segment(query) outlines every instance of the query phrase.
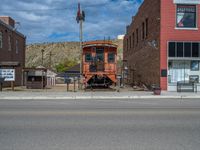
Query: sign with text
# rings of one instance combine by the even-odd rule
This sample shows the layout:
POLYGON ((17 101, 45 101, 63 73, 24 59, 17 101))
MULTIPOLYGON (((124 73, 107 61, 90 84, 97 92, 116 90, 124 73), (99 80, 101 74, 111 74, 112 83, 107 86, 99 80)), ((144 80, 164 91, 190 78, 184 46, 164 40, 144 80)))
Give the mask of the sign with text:
POLYGON ((174 0, 174 3, 179 4, 200 4, 200 0, 174 0))
POLYGON ((15 81, 15 69, 0 69, 0 76, 1 78, 5 78, 4 82, 5 81, 15 81))

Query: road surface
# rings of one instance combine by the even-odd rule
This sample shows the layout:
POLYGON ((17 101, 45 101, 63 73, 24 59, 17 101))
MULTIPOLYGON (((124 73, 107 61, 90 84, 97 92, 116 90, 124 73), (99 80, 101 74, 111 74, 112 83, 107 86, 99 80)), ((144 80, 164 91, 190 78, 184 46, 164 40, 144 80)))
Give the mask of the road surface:
POLYGON ((152 100, 148 99, 144 100, 138 100, 54 100, 0 100, 0 150, 199 150, 200 146, 200 100, 152 100))

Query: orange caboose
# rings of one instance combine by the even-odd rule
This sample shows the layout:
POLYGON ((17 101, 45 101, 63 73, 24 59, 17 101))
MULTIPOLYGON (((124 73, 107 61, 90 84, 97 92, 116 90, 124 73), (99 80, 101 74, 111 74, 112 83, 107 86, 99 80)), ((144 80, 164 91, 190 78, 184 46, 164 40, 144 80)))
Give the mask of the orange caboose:
POLYGON ((82 66, 83 64, 83 70, 84 82, 86 86, 103 86, 108 87, 111 85, 116 85, 117 79, 116 80, 117 68, 117 45, 114 44, 110 41, 90 41, 92 42, 87 42, 83 43, 83 61, 82 66))

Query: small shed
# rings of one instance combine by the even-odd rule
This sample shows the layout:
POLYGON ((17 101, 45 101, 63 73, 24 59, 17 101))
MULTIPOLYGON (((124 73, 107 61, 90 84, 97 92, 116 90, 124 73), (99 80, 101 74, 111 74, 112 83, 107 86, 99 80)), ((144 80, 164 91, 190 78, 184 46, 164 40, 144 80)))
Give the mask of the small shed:
POLYGON ((47 69, 47 87, 51 87, 56 85, 56 77, 57 73, 56 73, 50 69, 47 69))
POLYGON ((23 71, 25 75, 25 82, 24 82, 26 87, 29 89, 42 89, 46 87, 47 85, 47 69, 45 68, 24 68, 23 71))

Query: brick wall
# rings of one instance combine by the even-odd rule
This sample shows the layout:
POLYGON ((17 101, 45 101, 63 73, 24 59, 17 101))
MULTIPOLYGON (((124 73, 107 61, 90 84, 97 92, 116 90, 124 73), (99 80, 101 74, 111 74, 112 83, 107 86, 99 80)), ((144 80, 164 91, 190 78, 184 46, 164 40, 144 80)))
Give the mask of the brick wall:
POLYGON ((156 84, 160 84, 160 48, 159 50, 160 44, 159 45, 160 39, 160 0, 144 0, 143 4, 142 4, 132 22, 128 28, 127 27, 127 32, 124 39, 124 60, 127 60, 128 69, 128 82, 132 84, 138 84, 143 83, 147 85, 156 84), (152 46, 153 41, 156 41, 156 47, 152 46), (144 36, 143 33, 143 27, 144 29, 144 36), (146 24, 147 26, 147 32, 146 29, 146 24), (133 32, 134 34, 134 39, 133 36, 133 32), (138 31, 138 36, 137 34, 138 31))
MULTIPOLYGON (((7 61, 15 61, 20 62, 20 67, 17 67, 16 70, 16 80, 15 85, 21 85, 22 77, 22 68, 26 67, 25 66, 25 37, 23 35, 19 34, 13 30, 11 26, 9 27, 0 23, 0 30, 3 34, 3 46, 4 47, 0 48, 0 62, 7 61), (10 35, 11 41, 11 49, 9 49, 9 44, 8 40, 10 35), (16 51, 16 40, 18 40, 18 54, 16 51)), ((5 85, 10 85, 10 83, 6 83, 5 85)))
MULTIPOLYGON (((176 6, 173 2, 173 0, 161 0, 161 28, 160 37, 161 37, 160 41, 161 49, 160 47, 161 52, 160 59, 161 59, 160 64, 160 69, 167 69, 167 42, 170 41, 200 41, 200 28, 199 30, 200 24, 200 19, 198 19, 200 15, 200 5, 198 5, 197 10, 197 16, 198 22, 197 20, 198 29, 196 30, 191 30, 175 29, 176 25, 176 6)), ((162 89, 167 90, 167 77, 161 77, 160 80, 161 85, 162 89)))

